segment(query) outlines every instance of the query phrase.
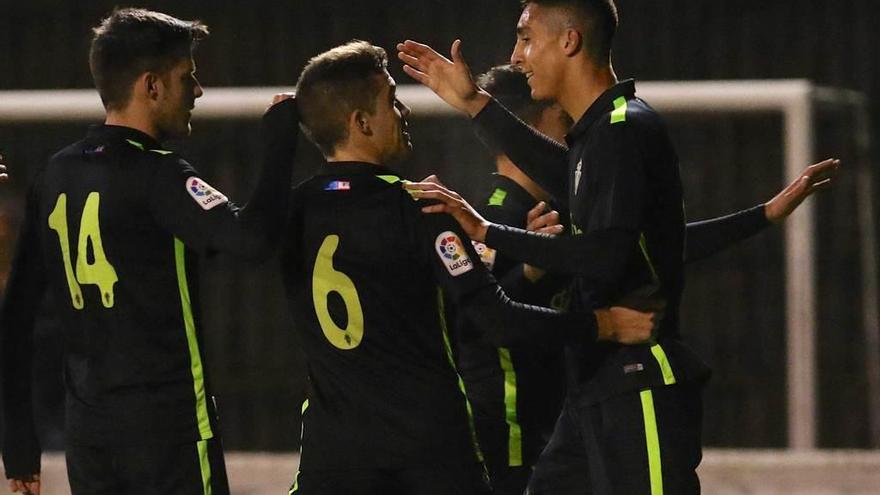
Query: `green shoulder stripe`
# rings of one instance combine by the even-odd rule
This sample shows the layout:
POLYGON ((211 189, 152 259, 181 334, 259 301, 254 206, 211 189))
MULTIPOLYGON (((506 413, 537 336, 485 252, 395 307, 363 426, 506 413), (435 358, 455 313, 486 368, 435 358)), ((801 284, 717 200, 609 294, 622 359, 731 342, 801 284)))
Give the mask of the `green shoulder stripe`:
POLYGON ((390 175, 377 175, 376 177, 390 184, 394 184, 401 181, 401 180, 398 176, 390 175))
POLYGON ((506 191, 500 188, 496 188, 489 200, 488 203, 489 206, 502 206, 505 200, 507 195, 506 191))
POLYGON ((613 104, 615 109, 612 111, 610 123, 614 124, 627 121, 626 120, 627 102, 626 98, 621 96, 614 100, 613 104))

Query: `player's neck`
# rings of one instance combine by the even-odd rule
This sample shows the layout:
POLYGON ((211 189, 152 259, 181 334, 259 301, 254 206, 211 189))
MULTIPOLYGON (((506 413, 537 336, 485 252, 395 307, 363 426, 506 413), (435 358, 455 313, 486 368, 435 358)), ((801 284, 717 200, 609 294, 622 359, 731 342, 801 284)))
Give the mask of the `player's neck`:
POLYGON ((610 62, 607 66, 597 66, 586 60, 577 70, 569 71, 565 80, 562 93, 558 99, 559 105, 572 117, 575 122, 579 121, 593 103, 606 91, 618 82, 616 75, 610 62))
POLYGON ((515 182, 532 196, 537 201, 548 201, 550 198, 549 194, 545 191, 536 183, 532 180, 515 165, 504 155, 499 155, 496 159, 496 167, 498 174, 508 178, 515 182))
POLYGON ((363 149, 347 147, 338 147, 331 156, 325 156, 325 158, 328 163, 340 162, 360 162, 378 166, 383 165, 380 158, 376 154, 363 149))
POLYGON ((159 130, 155 123, 141 112, 133 111, 130 109, 122 110, 108 110, 105 119, 105 125, 119 126, 131 128, 142 132, 152 137, 153 139, 160 140, 159 130))

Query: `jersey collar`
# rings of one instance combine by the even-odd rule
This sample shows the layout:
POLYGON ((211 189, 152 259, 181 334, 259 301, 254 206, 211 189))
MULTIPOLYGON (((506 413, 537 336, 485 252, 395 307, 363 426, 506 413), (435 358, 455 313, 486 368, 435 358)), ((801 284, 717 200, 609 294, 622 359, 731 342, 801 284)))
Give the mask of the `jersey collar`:
POLYGON ((126 141, 138 143, 140 148, 145 150, 154 149, 162 149, 162 145, 151 136, 141 131, 129 127, 100 124, 102 125, 94 125, 90 126, 87 136, 90 138, 99 138, 102 140, 113 140, 126 141))
POLYGON ((635 93, 635 83, 633 79, 628 79, 618 83, 605 91, 588 109, 566 136, 566 141, 570 147, 591 127, 594 122, 614 109, 613 103, 616 98, 623 96, 628 100, 634 97, 635 93))
POLYGON ((321 166, 317 175, 327 175, 334 176, 343 175, 347 176, 358 175, 397 175, 397 173, 384 166, 363 162, 357 162, 352 161, 348 162, 331 162, 333 163, 324 162, 321 166))

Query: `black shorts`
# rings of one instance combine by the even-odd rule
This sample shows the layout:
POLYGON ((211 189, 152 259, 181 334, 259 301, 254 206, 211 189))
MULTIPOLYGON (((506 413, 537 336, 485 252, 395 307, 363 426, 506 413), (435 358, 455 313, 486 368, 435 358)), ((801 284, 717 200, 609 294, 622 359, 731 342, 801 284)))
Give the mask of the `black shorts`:
POLYGON ((291 495, 441 495, 487 495, 491 493, 485 471, 481 464, 467 464, 465 465, 441 465, 426 467, 395 469, 366 469, 316 470, 297 473, 296 480, 289 493, 291 495))
POLYGON ((68 445, 66 451, 67 469, 72 495, 156 495, 229 495, 229 490, 220 438, 182 444, 159 443, 113 446, 96 446, 68 445))
POLYGON ((695 495, 701 492, 696 470, 701 460, 702 386, 673 385, 623 394, 599 403, 578 405, 576 400, 569 399, 564 406, 549 443, 537 462, 527 491, 529 495, 551 494, 556 495, 695 495))

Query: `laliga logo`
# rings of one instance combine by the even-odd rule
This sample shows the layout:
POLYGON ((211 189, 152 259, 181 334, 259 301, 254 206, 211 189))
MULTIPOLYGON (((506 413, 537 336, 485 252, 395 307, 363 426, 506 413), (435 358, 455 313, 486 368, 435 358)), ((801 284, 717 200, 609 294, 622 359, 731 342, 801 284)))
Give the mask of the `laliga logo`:
POLYGON ((197 196, 206 196, 214 193, 214 191, 208 188, 206 184, 196 179, 193 179, 190 185, 190 191, 197 196))
POLYGON ((460 252, 459 254, 460 247, 457 242, 457 238, 454 236, 450 236, 441 240, 439 247, 440 254, 445 258, 450 259, 454 261, 458 260, 461 256, 460 252))

